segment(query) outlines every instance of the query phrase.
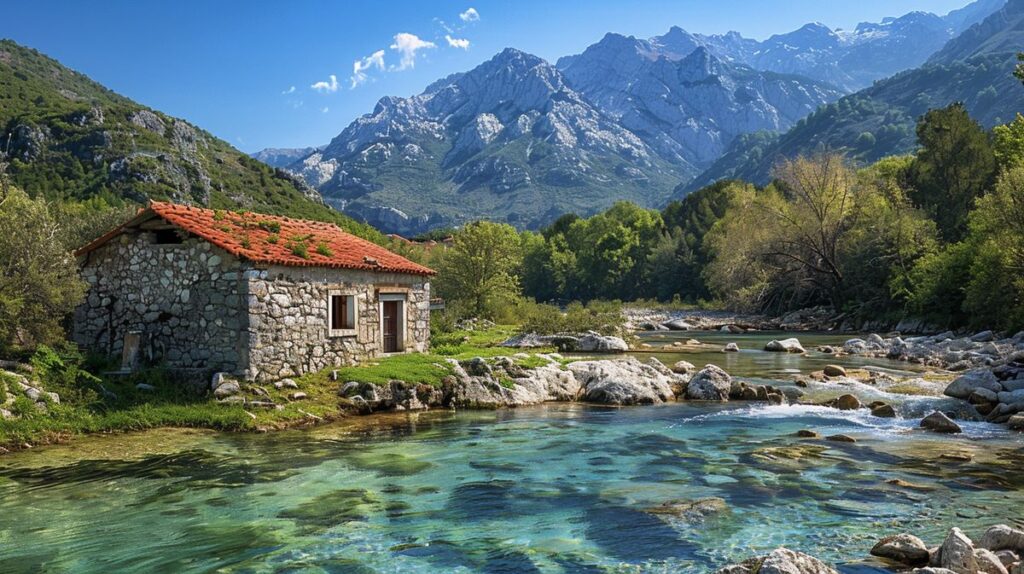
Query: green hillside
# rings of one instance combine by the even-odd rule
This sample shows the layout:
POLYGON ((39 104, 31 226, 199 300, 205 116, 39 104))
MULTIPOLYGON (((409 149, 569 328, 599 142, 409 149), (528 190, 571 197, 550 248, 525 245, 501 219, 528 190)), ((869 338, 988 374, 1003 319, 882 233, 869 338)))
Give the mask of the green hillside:
POLYGON ((242 209, 335 222, 363 236, 374 236, 376 231, 341 214, 322 203, 318 194, 282 170, 275 169, 251 158, 211 134, 181 120, 150 109, 112 91, 40 53, 9 40, 0 40, 0 152, 5 152, 10 163, 9 173, 15 184, 31 195, 65 203, 94 199, 111 206, 161 199, 227 209, 242 209))

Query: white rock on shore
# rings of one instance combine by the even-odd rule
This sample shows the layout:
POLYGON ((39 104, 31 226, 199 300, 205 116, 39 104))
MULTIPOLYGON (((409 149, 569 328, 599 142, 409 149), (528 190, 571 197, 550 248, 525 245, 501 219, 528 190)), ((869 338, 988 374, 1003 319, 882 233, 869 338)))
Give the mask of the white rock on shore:
POLYGON ((739 564, 733 565, 717 570, 714 574, 839 574, 834 568, 812 556, 798 552, 792 551, 783 547, 775 550, 763 557, 750 558, 739 564))

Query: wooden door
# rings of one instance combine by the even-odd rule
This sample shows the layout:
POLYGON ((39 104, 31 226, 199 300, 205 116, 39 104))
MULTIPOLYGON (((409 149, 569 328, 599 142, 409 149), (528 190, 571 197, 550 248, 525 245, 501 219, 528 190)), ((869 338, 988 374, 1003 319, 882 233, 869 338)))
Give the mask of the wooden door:
POLYGON ((382 306, 383 326, 382 324, 384 352, 391 353, 399 351, 399 343, 398 339, 399 331, 399 301, 383 301, 382 306))

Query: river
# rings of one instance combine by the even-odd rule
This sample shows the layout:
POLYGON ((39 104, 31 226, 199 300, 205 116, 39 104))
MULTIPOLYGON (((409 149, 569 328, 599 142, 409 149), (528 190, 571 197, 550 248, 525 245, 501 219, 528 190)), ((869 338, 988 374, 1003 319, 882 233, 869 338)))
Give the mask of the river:
MULTIPOLYGON (((607 408, 574 404, 553 404, 513 410, 410 413, 356 418, 314 429, 258 434, 233 434, 171 429, 84 439, 0 458, 0 572, 140 572, 499 573, 544 572, 701 573, 782 544, 838 563, 845 573, 884 572, 866 559, 875 540, 888 533, 909 530, 935 545, 953 524, 974 535, 995 522, 1024 526, 1024 435, 983 423, 963 422, 964 434, 950 438, 917 430, 918 417, 932 408, 957 408, 954 400, 929 395, 895 395, 864 385, 847 389, 872 401, 880 396, 896 405, 901 417, 880 420, 866 413, 800 405, 770 407, 753 403, 607 408), (725 508, 703 517, 674 517, 647 511, 663 502, 720 497, 725 508), (857 443, 797 439, 799 428, 855 436, 857 443), (972 460, 942 458, 952 453, 972 460)), ((744 351, 730 356, 713 350, 660 353, 664 361, 714 362, 737 375, 789 385, 789 375, 818 369, 827 362, 864 367, 864 360, 770 354, 757 351, 772 334, 687 333, 712 343, 737 342, 744 351)), ((805 347, 841 341, 843 337, 802 334, 805 347)), ((906 365, 871 359, 866 364, 896 372, 909 369, 906 365)), ((812 386, 804 390, 824 396, 837 390, 812 386)), ((659 334, 644 335, 653 344, 667 341, 659 334)))

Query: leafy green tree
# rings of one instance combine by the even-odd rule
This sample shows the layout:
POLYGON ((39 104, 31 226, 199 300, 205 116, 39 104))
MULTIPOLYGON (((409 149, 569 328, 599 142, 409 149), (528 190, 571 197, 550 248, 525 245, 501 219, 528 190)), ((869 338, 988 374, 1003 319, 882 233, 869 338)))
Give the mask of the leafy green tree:
POLYGON ((570 225, 565 235, 568 248, 573 252, 577 268, 575 280, 579 282, 581 298, 588 300, 594 298, 616 299, 641 297, 646 284, 645 275, 648 254, 664 228, 658 211, 647 210, 627 202, 618 202, 606 211, 589 218, 575 221, 570 225))
POLYGON ((61 241, 61 227, 51 215, 44 200, 32 200, 25 193, 9 184, 4 175, 0 173, 0 251, 0 350, 27 349, 42 344, 60 342, 63 338, 62 320, 70 314, 81 300, 85 291, 84 283, 80 280, 76 263, 61 241))
POLYGON ((855 208, 862 192, 855 174, 841 155, 822 154, 811 158, 802 157, 782 162, 774 170, 779 186, 752 193, 748 190, 739 192, 728 214, 713 231, 712 244, 715 260, 709 271, 709 279, 720 296, 739 305, 767 309, 781 309, 823 303, 840 308, 844 294, 845 269, 841 259, 844 241, 855 224, 858 212, 855 208))
POLYGON ((993 184, 996 173, 995 156, 987 133, 970 118, 963 103, 954 103, 948 107, 928 111, 918 124, 917 135, 921 148, 910 170, 911 192, 910 197, 916 205, 924 209, 935 219, 942 237, 948 241, 956 241, 963 237, 967 228, 967 217, 977 197, 981 196, 993 184))
POLYGON ((672 201, 661 213, 665 226, 671 230, 672 239, 659 242, 654 255, 661 263, 652 262, 652 278, 655 282, 656 296, 662 300, 670 299, 677 294, 681 297, 692 302, 710 297, 711 293, 702 276, 703 271, 710 261, 711 256, 704 242, 706 236, 717 221, 724 217, 736 190, 749 185, 738 181, 724 180, 705 187, 688 195, 680 201, 672 201), (654 265, 675 264, 676 269, 659 269, 654 265), (674 245, 674 252, 668 253, 669 245, 674 245))
POLYGON ((1017 166, 1005 172, 999 179, 992 193, 979 200, 977 209, 971 215, 971 230, 968 242, 972 243, 975 254, 965 294, 964 310, 976 324, 1014 329, 1024 328, 1024 166, 1017 166))
POLYGON ((1005 170, 1017 166, 1024 165, 1024 117, 1019 112, 1015 119, 1008 124, 993 127, 993 144, 995 157, 1000 168, 1005 170))
POLYGON ((443 253, 437 265, 438 276, 434 284, 438 294, 467 315, 491 318, 497 317, 502 307, 518 297, 520 290, 518 272, 522 263, 522 252, 519 235, 512 226, 481 221, 469 224, 454 235, 452 246, 443 253))

